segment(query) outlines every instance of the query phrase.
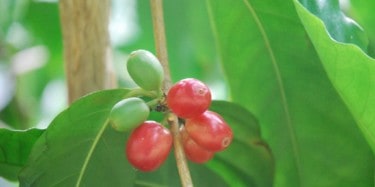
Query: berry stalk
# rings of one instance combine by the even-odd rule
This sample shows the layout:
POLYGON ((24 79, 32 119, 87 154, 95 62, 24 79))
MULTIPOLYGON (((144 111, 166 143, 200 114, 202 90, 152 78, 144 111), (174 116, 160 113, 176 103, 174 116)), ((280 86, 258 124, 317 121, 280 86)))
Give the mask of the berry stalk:
MULTIPOLYGON (((164 23, 163 12, 162 0, 150 0, 152 14, 154 35, 155 41, 156 53, 162 65, 165 74, 163 82, 163 92, 166 94, 171 87, 172 83, 169 68, 168 56, 166 44, 165 29, 164 23)), ((177 116, 170 112, 167 117, 167 121, 171 127, 171 131, 173 136, 174 147, 174 151, 178 170, 181 181, 183 187, 192 187, 193 185, 187 163, 182 144, 181 135, 179 132, 179 125, 177 116)))

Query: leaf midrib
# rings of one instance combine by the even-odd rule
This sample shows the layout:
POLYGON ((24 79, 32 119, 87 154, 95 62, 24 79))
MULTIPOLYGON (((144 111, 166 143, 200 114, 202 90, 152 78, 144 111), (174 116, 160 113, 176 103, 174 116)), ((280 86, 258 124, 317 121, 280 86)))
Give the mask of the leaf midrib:
MULTIPOLYGON (((243 2, 256 23, 266 47, 271 59, 272 66, 276 76, 278 88, 279 88, 284 114, 286 117, 286 123, 288 131, 290 136, 290 140, 292 145, 293 153, 295 160, 298 177, 298 182, 302 187, 301 174, 301 169, 300 158, 298 152, 297 142, 295 133, 292 127, 292 124, 289 109, 287 102, 284 85, 281 76, 280 70, 272 48, 270 42, 263 26, 252 5, 247 0, 243 0, 243 2)), ((215 43, 219 54, 222 52, 219 42, 218 32, 217 31, 212 9, 209 0, 206 0, 206 3, 213 35, 216 41, 215 43)))
POLYGON ((272 48, 268 37, 263 25, 253 7, 249 1, 245 0, 243 0, 244 3, 246 7, 252 16, 258 28, 264 42, 266 48, 270 56, 273 69, 275 73, 277 84, 280 92, 281 100, 284 112, 284 114, 286 118, 286 122, 287 128, 289 132, 291 144, 292 144, 293 154, 295 158, 296 167, 298 176, 298 182, 302 187, 301 174, 301 169, 300 158, 298 153, 298 149, 296 136, 294 131, 292 127, 292 123, 285 91, 283 80, 282 81, 280 69, 276 59, 272 48))
POLYGON ((82 180, 87 167, 90 160, 96 147, 106 128, 108 124, 108 118, 107 118, 103 125, 98 132, 98 133, 95 138, 93 142, 85 159, 80 172, 76 183, 76 187, 79 187, 82 180))

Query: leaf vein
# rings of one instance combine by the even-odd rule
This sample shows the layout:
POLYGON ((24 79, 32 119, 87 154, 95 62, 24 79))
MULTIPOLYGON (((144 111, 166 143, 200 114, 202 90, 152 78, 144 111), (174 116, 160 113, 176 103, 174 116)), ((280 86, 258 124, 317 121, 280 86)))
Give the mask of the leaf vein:
POLYGON ((284 84, 281 77, 281 72, 272 48, 268 37, 263 25, 253 7, 249 1, 247 0, 243 0, 244 3, 248 10, 252 16, 259 30, 263 40, 265 44, 265 46, 270 56, 273 68, 274 71, 276 76, 277 82, 281 97, 282 107, 283 105, 284 114, 286 118, 286 122, 288 130, 290 135, 290 139, 292 144, 293 153, 295 157, 296 166, 298 177, 299 175, 298 180, 300 184, 302 183, 301 178, 301 166, 298 151, 297 141, 295 133, 292 127, 292 122, 290 113, 285 92, 284 84))
POLYGON ((91 157, 100 139, 100 138, 103 134, 108 124, 108 119, 107 119, 104 124, 98 132, 97 136, 95 138, 85 159, 80 172, 77 180, 76 187, 79 187, 86 169, 90 160, 91 157))

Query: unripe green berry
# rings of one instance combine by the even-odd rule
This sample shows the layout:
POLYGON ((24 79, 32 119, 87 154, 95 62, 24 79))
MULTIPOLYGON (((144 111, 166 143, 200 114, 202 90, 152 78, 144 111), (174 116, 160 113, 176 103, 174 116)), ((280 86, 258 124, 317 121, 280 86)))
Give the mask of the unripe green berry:
POLYGON ((152 90, 158 90, 161 88, 162 82, 164 78, 164 74, 163 69, 158 59, 151 52, 144 50, 138 50, 131 53, 129 58, 127 62, 127 69, 129 74, 136 84, 145 90, 151 91, 152 90))
POLYGON ((150 111, 148 106, 142 99, 135 97, 130 98, 124 99, 115 104, 110 113, 110 115, 109 119, 112 127, 116 130, 122 132, 130 130, 136 127, 142 123, 148 118, 150 111))

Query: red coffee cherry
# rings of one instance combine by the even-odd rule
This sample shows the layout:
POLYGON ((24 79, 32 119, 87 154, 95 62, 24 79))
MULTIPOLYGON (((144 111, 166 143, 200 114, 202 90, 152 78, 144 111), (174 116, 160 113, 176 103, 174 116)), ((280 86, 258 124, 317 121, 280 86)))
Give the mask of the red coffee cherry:
POLYGON ((135 168, 145 172, 154 170, 158 168, 166 159, 171 149, 172 143, 172 137, 170 131, 166 128, 160 124, 154 121, 146 121, 138 127, 134 129, 129 138, 127 142, 126 149, 126 155, 128 160, 135 168))
POLYGON ((186 120, 185 127, 187 132, 192 139, 200 146, 205 149, 209 151, 215 152, 224 150, 225 148, 229 146, 233 138, 233 134, 231 129, 220 115, 214 112, 210 111, 206 111, 201 115, 197 117, 186 120))
POLYGON ((178 82, 172 86, 167 95, 167 104, 171 111, 181 118, 189 118, 197 116, 201 114, 208 109, 211 103, 211 93, 209 89, 205 84, 198 80, 191 78, 187 78, 189 79, 184 79, 178 82))
POLYGON ((180 133, 181 133, 184 151, 187 158, 189 160, 193 162, 201 164, 206 162, 210 160, 214 155, 214 152, 208 151, 196 144, 189 136, 184 127, 181 127, 180 129, 180 133))

